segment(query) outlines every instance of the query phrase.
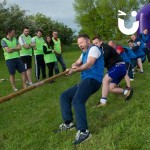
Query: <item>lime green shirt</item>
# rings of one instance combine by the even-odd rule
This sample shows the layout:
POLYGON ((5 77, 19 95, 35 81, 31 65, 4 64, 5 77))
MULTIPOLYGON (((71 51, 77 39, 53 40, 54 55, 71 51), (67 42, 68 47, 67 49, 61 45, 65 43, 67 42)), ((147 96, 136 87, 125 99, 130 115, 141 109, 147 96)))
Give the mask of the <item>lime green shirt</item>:
MULTIPOLYGON (((14 59, 15 58, 19 58, 20 56, 19 55, 19 51, 16 51, 9 53, 4 49, 6 48, 3 48, 5 60, 14 59)), ((1 39, 4 40, 6 43, 9 49, 10 48, 16 48, 17 44, 17 40, 15 37, 11 40, 9 40, 6 38, 1 39)))
MULTIPOLYGON (((20 56, 29 56, 27 55, 32 56, 32 48, 27 49, 22 46, 22 48, 20 52, 20 56)), ((31 38, 28 34, 28 36, 26 36, 23 34, 18 38, 21 38, 25 43, 26 44, 28 45, 31 44, 31 38)))
POLYGON ((60 54, 61 54, 61 43, 59 38, 58 37, 56 41, 53 37, 52 39, 54 43, 54 51, 55 49, 57 53, 60 54))
MULTIPOLYGON (((56 62, 57 60, 57 59, 54 53, 52 52, 53 53, 45 54, 44 55, 44 59, 45 63, 56 62)), ((45 42, 44 46, 45 45, 47 49, 47 51, 52 51, 52 50, 51 46, 49 49, 48 46, 45 42)))
POLYGON ((40 39, 39 37, 35 36, 34 39, 35 39, 36 49, 34 51, 34 55, 39 55, 43 54, 43 45, 45 42, 42 36, 40 39))

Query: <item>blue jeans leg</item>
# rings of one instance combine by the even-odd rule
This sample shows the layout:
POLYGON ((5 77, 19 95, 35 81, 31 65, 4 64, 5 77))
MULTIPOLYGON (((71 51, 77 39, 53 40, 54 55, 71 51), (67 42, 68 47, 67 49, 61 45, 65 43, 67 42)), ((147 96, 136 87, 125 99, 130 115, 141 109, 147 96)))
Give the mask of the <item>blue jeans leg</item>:
POLYGON ((78 85, 76 85, 72 87, 61 94, 60 98, 60 102, 62 117, 65 123, 65 121, 73 121, 72 111, 71 107, 72 109, 72 103, 71 105, 72 101, 72 100, 75 94, 78 87, 76 86, 78 85))
POLYGON ((76 125, 77 130, 83 130, 88 129, 86 114, 86 111, 85 104, 89 97, 94 93, 100 88, 101 82, 100 84, 97 80, 93 79, 87 79, 89 78, 82 80, 79 84, 75 94, 72 101, 72 104, 75 111, 76 125))
POLYGON ((55 74, 59 74, 58 62, 55 62, 54 68, 55 74))
POLYGON ((62 70, 65 71, 66 69, 66 65, 63 58, 61 54, 59 54, 58 56, 57 54, 57 59, 61 65, 62 66, 62 70))

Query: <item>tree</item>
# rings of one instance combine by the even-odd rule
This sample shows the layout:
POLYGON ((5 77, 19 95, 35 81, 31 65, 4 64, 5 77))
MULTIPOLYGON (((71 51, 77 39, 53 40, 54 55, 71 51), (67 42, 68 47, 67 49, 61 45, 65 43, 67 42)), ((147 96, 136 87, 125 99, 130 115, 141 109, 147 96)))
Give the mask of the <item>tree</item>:
POLYGON ((7 7, 7 4, 5 0, 3 3, 0 3, 0 22, 1 22, 0 26, 1 30, 0 37, 1 39, 5 34, 5 29, 11 26, 12 27, 14 27, 17 31, 18 36, 20 33, 21 30, 22 32, 22 27, 26 24, 25 17, 25 12, 24 10, 20 10, 19 6, 17 5, 12 5, 9 7, 7 7))
POLYGON ((80 25, 82 29, 81 29, 80 33, 86 32, 87 33, 91 36, 100 35, 104 38, 103 39, 107 40, 110 38, 117 39, 117 40, 123 37, 124 36, 118 29, 118 10, 121 10, 127 13, 128 15, 123 19, 128 20, 130 16, 130 12, 134 10, 138 10, 139 7, 143 4, 147 2, 149 2, 149 0, 137 0, 139 1, 131 0, 125 0, 127 1, 121 0, 78 0, 74 0, 74 1, 73 5, 76 12, 76 22, 80 25))
POLYGON ((21 10, 19 6, 14 4, 14 5, 7 6, 7 1, 5 0, 1 3, 0 4, 0 39, 5 36, 5 29, 9 27, 14 27, 16 30, 16 36, 20 36, 18 35, 22 34, 22 29, 24 26, 28 26, 30 29, 30 35, 33 36, 35 35, 35 30, 38 29, 43 29, 44 33, 44 35, 48 34, 52 34, 53 29, 54 30, 57 30, 59 33, 61 40, 63 44, 69 44, 72 42, 73 38, 74 31, 70 28, 62 23, 52 20, 51 18, 44 15, 40 13, 38 13, 35 15, 26 15, 26 11, 25 10, 21 10))

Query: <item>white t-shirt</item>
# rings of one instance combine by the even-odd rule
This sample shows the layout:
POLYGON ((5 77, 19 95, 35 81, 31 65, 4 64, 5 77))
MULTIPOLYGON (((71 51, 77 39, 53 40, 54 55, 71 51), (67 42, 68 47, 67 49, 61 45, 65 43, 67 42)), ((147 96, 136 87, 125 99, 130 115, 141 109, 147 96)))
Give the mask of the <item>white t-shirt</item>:
MULTIPOLYGON (((97 59, 101 56, 101 52, 98 47, 94 46, 92 46, 89 51, 88 56, 88 57, 92 57, 97 59)), ((80 58, 82 59, 82 55, 84 54, 81 54, 80 58)))
POLYGON ((31 40, 31 43, 36 43, 35 37, 34 36, 31 40))
POLYGON ((22 34, 19 38, 19 43, 21 46, 27 43, 25 41, 22 36, 22 34))

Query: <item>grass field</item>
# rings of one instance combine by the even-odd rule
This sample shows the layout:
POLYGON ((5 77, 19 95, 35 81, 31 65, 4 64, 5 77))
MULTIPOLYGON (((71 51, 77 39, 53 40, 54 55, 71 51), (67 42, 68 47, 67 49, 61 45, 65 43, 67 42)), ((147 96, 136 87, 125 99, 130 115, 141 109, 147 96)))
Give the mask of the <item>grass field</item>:
MULTIPOLYGON (((144 65, 145 74, 136 74, 135 80, 132 84, 134 90, 134 94, 130 102, 125 102, 123 97, 109 94, 108 101, 108 105, 105 107, 97 109, 93 109, 92 106, 96 104, 101 96, 101 88, 98 92, 91 96, 87 103, 87 112, 89 128, 93 137, 86 142, 75 147, 71 144, 75 136, 76 130, 55 134, 51 131, 58 128, 59 124, 62 123, 59 101, 59 96, 63 91, 76 83, 80 80, 80 74, 75 74, 70 77, 64 76, 56 80, 55 84, 46 84, 31 91, 4 103, 0 104, 0 150, 70 150, 74 149, 81 150, 150 150, 150 101, 150 66, 146 61, 144 65)), ((63 55, 65 59, 68 68, 79 56, 81 51, 73 47, 66 47, 65 51, 63 55)), ((0 97, 4 96, 12 92, 12 90, 9 81, 4 81, 0 83, 0 97)), ((9 78, 8 72, 3 59, 2 54, 0 57, 0 78, 9 78)), ((17 81, 17 88, 21 88, 21 81, 17 81)), ((120 85, 125 88, 125 83, 123 80, 120 85)), ((20 78, 18 74, 16 78, 20 78)))

